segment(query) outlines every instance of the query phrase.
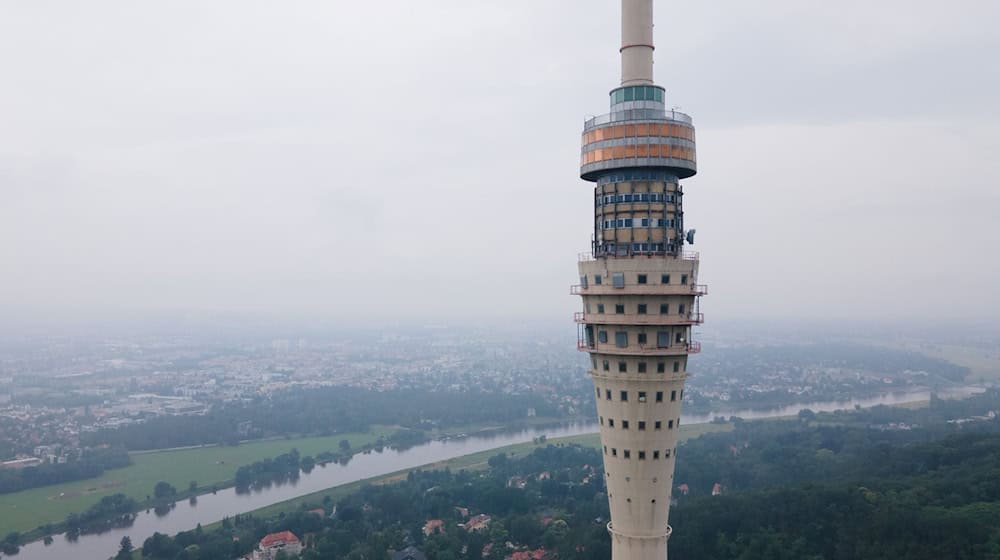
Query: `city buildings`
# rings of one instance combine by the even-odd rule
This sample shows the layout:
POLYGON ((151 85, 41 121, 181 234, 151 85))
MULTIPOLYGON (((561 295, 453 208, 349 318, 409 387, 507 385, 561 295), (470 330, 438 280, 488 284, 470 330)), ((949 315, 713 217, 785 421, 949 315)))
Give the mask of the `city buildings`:
POLYGON ((621 86, 610 91, 611 113, 585 121, 581 159, 581 178, 595 184, 592 248, 579 262, 580 284, 570 290, 582 296, 583 310, 574 317, 579 324, 578 348, 589 353, 600 428, 611 517, 608 529, 612 538, 612 560, 665 560, 671 530, 668 517, 688 355, 700 351, 700 345, 691 340, 691 326, 703 322, 698 300, 707 290, 697 283, 699 255, 684 250, 685 242, 693 243, 694 231, 684 230, 683 193, 680 181, 696 174, 695 137, 691 117, 666 108, 664 88, 653 83, 653 0, 622 0, 621 86))

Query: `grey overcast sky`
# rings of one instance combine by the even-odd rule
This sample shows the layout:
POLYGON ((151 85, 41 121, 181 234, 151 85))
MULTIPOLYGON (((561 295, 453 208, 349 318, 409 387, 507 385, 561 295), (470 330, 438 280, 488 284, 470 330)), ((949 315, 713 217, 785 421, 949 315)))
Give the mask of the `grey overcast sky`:
MULTIPOLYGON (((318 0, 108 1, 0 0, 0 315, 99 317, 185 312, 246 313, 381 320, 516 317, 567 320, 580 303, 567 292, 576 279, 576 254, 588 248, 592 187, 578 179, 579 136, 585 116, 607 112, 607 92, 618 82, 619 8, 618 0, 318 0)), ((708 318, 991 319, 1000 313, 1000 32, 997 0, 771 0, 656 0, 656 78, 668 91, 668 103, 692 115, 698 128, 700 175, 686 181, 687 226, 697 228, 708 318)))

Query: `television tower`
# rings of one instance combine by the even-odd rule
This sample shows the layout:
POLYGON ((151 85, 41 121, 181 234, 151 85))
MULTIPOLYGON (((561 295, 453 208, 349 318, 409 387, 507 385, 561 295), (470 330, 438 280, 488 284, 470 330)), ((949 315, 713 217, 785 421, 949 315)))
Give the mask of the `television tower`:
POLYGON ((695 133, 690 116, 665 108, 665 89, 653 83, 653 0, 622 0, 621 85, 610 91, 610 113, 586 120, 582 137, 581 178, 595 184, 592 249, 579 259, 580 284, 572 287, 571 293, 582 296, 583 310, 574 317, 579 326, 578 349, 590 353, 590 374, 594 383, 611 520, 607 527, 612 539, 612 560, 665 560, 671 531, 668 517, 688 355, 699 352, 700 344, 691 340, 691 327, 703 321, 699 297, 707 293, 706 287, 698 284, 698 254, 684 250, 684 243, 694 243, 694 230, 684 230, 682 180, 696 174, 695 133))

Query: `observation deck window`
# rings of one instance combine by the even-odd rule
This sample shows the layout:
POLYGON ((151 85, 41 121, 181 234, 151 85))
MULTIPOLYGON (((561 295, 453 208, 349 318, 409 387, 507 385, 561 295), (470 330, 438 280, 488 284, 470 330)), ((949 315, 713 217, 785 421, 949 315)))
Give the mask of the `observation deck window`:
POLYGON ((616 89, 610 93, 611 104, 617 104, 629 101, 647 101, 664 102, 664 90, 658 87, 652 86, 629 86, 616 89))
POLYGON ((628 335, 627 331, 618 331, 615 333, 616 347, 621 348, 626 348, 628 345, 628 335))
POLYGON ((666 348, 670 346, 670 331, 657 331, 657 346, 661 348, 666 348))

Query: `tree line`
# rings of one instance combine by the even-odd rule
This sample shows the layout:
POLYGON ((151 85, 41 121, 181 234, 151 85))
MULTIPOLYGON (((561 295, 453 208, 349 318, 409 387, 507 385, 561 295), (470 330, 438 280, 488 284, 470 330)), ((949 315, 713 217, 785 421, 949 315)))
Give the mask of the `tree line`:
POLYGON ((381 392, 349 387, 330 387, 305 390, 292 390, 239 402, 215 403, 205 415, 151 417, 137 424, 85 434, 81 438, 86 445, 111 444, 133 450, 157 449, 206 444, 235 444, 242 440, 289 434, 310 434, 323 435, 365 431, 375 424, 396 425, 415 430, 424 430, 492 422, 513 423, 525 419, 529 408, 533 408, 539 416, 557 417, 561 414, 558 408, 540 396, 479 393, 474 395, 418 389, 395 390, 381 392))
POLYGON ((122 446, 85 449, 78 458, 71 458, 65 463, 49 463, 18 469, 0 469, 0 494, 15 492, 32 488, 92 478, 102 475, 105 471, 130 465, 131 460, 126 450, 122 446))

